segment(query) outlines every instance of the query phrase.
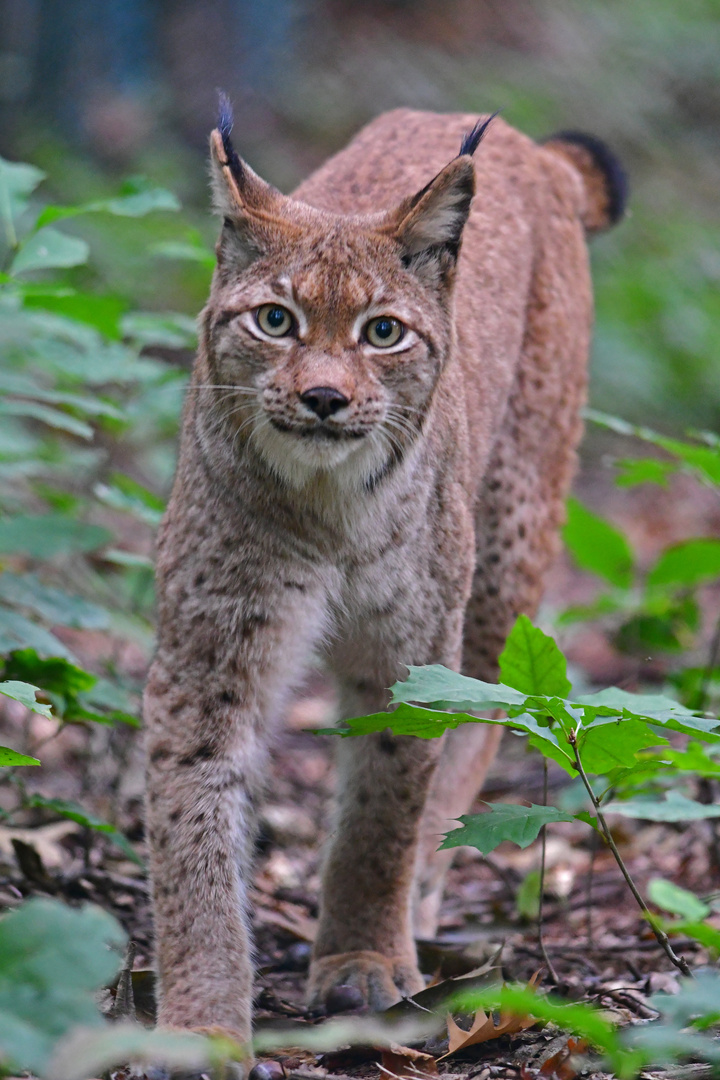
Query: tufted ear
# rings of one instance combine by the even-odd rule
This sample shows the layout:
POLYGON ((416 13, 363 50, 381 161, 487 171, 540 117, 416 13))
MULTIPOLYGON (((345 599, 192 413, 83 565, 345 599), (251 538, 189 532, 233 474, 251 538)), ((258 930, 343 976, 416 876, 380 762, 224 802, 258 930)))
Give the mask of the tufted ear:
POLYGON ((466 223, 475 189, 474 167, 468 155, 454 159, 421 191, 401 205, 397 212, 396 237, 401 247, 403 263, 414 272, 439 284, 449 279, 455 266, 459 253, 463 229, 466 223))
POLYGON ((237 270, 248 266, 266 250, 275 233, 283 226, 283 207, 287 198, 256 174, 237 154, 230 139, 233 120, 229 100, 221 94, 218 126, 210 135, 210 157, 211 179, 214 210, 223 217, 223 227, 217 249, 219 265, 230 261, 237 270))
POLYGON ((450 282, 459 254, 463 230, 467 220, 475 190, 475 177, 472 156, 496 114, 481 121, 463 138, 459 154, 422 190, 402 203, 395 213, 395 232, 402 249, 402 258, 405 265, 420 275, 442 285, 450 282))

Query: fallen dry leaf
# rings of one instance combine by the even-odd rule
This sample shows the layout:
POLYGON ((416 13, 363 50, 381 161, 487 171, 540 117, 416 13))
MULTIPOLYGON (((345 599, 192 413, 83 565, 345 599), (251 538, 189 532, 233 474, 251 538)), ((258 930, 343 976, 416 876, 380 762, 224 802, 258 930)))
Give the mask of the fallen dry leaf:
POLYGON ((315 938, 317 930, 317 920, 308 915, 305 908, 300 905, 274 898, 264 893, 256 893, 255 919, 261 924, 272 925, 286 931, 301 941, 312 943, 315 938))
POLYGON ((540 1069, 540 1074, 553 1080, 574 1080, 580 1068, 580 1063, 575 1061, 575 1056, 584 1052, 589 1047, 587 1040, 569 1037, 565 1045, 544 1061, 540 1069))
POLYGON ((437 1077, 438 1073, 435 1058, 431 1055, 409 1047, 392 1043, 389 1048, 383 1050, 379 1067, 383 1073, 397 1077, 412 1077, 416 1078, 429 1077, 437 1077))
POLYGON ((449 1038, 449 1048, 447 1053, 437 1060, 441 1060, 460 1050, 498 1038, 503 1035, 516 1033, 534 1025, 537 1021, 529 1016, 520 1017, 501 1013, 497 1024, 492 1014, 488 1015, 482 1009, 478 1009, 473 1020, 472 1027, 467 1031, 463 1030, 454 1020, 450 1014, 447 1018, 447 1022, 449 1038))

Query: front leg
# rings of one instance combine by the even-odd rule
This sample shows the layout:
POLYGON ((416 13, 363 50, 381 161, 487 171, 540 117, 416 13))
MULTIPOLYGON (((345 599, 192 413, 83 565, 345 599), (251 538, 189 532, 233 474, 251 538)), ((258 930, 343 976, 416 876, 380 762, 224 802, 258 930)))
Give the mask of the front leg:
MULTIPOLYGON (((321 917, 310 973, 309 1000, 312 1005, 324 1004, 334 986, 354 985, 373 1009, 383 1009, 425 986, 418 968, 412 928, 411 896, 420 822, 439 747, 439 741, 400 737, 385 733, 343 740, 338 747, 338 777, 339 797, 335 827, 324 869, 321 917)), ((382 699, 355 712, 374 712, 387 706, 387 692, 382 699)))
POLYGON ((155 920, 160 1025, 198 1029, 220 1028, 245 1043, 251 1035, 252 974, 247 908, 257 809, 266 776, 269 727, 307 663, 322 627, 323 599, 316 588, 279 569, 275 576, 265 573, 262 588, 243 583, 235 597, 221 596, 196 576, 193 590, 166 587, 161 609, 160 641, 145 695, 148 763, 147 819, 155 920), (168 601, 168 595, 186 597, 180 604, 168 601))

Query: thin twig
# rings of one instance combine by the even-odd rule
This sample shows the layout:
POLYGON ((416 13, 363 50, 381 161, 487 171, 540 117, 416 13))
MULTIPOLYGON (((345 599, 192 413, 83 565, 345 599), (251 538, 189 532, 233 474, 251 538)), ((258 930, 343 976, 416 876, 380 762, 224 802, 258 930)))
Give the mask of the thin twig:
MULTIPOLYGON (((546 825, 542 826, 541 833, 541 854, 538 909, 538 944, 552 981, 555 985, 559 985, 559 978, 545 947, 543 932, 543 919, 546 849, 546 825)), ((548 790, 548 770, 547 759, 543 758, 544 771, 543 776, 543 805, 547 806, 548 790)))
POLYGON ((578 752, 576 735, 575 731, 568 731, 567 736, 568 741, 573 748, 575 759, 575 765, 592 803, 605 839, 612 852, 615 859, 631 892, 645 916, 656 939, 672 963, 686 976, 692 977, 692 973, 686 960, 675 953, 666 934, 657 924, 655 919, 637 888, 618 850, 604 816, 600 808, 600 803, 592 788, 585 772, 578 752))

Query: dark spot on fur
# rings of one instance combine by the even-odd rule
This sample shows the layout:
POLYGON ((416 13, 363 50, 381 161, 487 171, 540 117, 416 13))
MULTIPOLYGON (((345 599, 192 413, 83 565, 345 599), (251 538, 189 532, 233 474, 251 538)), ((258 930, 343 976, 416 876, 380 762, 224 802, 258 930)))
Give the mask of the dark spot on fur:
POLYGON ((192 766, 203 760, 211 759, 214 756, 215 750, 212 744, 201 744, 201 745, 189 753, 178 759, 178 764, 185 766, 192 766))
POLYGON ((225 690, 220 693, 219 698, 220 703, 226 705, 238 705, 239 699, 236 693, 230 690, 225 690))
POLYGON ((526 528, 524 524, 520 524, 517 531, 519 539, 524 539, 526 535, 526 528))
POLYGON ((194 584, 196 588, 201 587, 205 582, 206 578, 204 573, 198 573, 194 580, 194 584))
POLYGON ((296 590, 301 592, 305 592, 307 588, 306 585, 300 582, 292 581, 285 581, 283 586, 287 589, 291 589, 296 590))
POLYGON ((379 749, 384 753, 389 755, 393 755, 397 752, 398 746, 397 739, 388 732, 382 732, 379 737, 378 742, 379 749))
POLYGON ((157 763, 161 761, 169 759, 172 755, 170 750, 166 747, 156 747, 150 754, 150 763, 157 763))
POLYGON ((182 813, 178 810, 173 810, 169 815, 169 821, 172 823, 176 823, 179 819, 182 813))

